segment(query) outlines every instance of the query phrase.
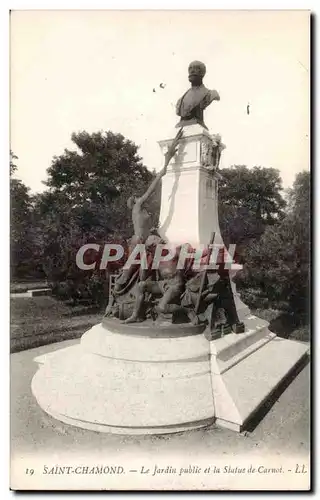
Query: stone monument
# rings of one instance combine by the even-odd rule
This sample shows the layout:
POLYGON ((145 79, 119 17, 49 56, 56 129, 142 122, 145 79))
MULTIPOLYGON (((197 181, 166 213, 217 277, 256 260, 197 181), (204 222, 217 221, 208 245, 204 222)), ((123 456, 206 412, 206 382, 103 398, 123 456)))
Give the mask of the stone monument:
POLYGON ((305 344, 279 338, 268 330, 268 323, 253 315, 237 294, 232 278, 239 266, 226 264, 230 257, 226 251, 217 254, 216 266, 209 266, 214 248, 223 244, 219 228, 218 205, 219 162, 224 146, 219 135, 210 134, 203 120, 203 111, 212 101, 220 99, 217 91, 209 91, 202 83, 206 66, 197 60, 189 65, 191 88, 177 102, 177 114, 181 117, 176 137, 158 141, 165 159, 163 168, 142 197, 128 199, 135 232, 129 244, 129 252, 133 253, 137 245, 143 246, 146 266, 136 262, 123 270, 111 281, 109 303, 102 321, 84 334, 79 343, 36 358, 39 368, 32 381, 32 391, 39 404, 49 415, 65 423, 101 432, 136 434, 162 434, 203 427, 214 423, 241 432, 255 412, 307 352, 305 344), (159 229, 151 231, 148 227, 148 214, 143 204, 162 179, 162 196, 159 229), (154 267, 160 244, 169 248, 170 259, 160 255, 159 265, 154 267))

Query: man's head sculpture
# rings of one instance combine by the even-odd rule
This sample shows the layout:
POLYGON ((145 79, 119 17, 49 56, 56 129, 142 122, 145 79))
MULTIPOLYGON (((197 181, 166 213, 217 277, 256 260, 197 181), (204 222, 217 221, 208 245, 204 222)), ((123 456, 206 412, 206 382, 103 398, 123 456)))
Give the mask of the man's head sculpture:
POLYGON ((203 119, 203 110, 210 105, 213 100, 220 100, 220 96, 216 90, 210 90, 205 87, 202 82, 206 72, 206 67, 203 62, 196 60, 190 63, 188 67, 188 78, 192 88, 189 88, 177 102, 176 107, 176 113, 181 119, 179 123, 175 126, 179 128, 197 123, 201 125, 205 128, 207 128, 203 119))
POLYGON ((205 64, 197 60, 190 63, 188 69, 188 78, 191 84, 197 86, 202 84, 202 80, 206 73, 206 68, 205 64))

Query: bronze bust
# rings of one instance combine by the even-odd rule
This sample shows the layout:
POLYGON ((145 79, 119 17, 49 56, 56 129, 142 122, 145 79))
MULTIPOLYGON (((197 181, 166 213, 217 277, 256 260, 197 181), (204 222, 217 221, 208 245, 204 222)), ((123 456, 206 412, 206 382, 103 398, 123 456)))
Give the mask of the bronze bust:
POLYGON ((203 110, 214 100, 220 101, 220 96, 216 90, 210 90, 205 87, 202 82, 204 75, 205 77, 206 69, 205 64, 197 60, 190 63, 188 70, 188 78, 191 84, 191 88, 179 99, 176 105, 176 114, 182 118, 176 127, 182 127, 196 123, 198 123, 204 127, 207 128, 203 120, 203 110))

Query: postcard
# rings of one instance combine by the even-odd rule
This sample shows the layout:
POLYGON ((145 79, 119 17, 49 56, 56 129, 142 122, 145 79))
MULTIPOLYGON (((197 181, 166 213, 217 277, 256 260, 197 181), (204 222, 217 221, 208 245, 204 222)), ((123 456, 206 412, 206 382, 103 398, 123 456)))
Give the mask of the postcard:
POLYGON ((11 484, 11 490, 178 491, 306 491, 310 489, 310 152, 310 11, 136 10, 12 10, 10 18, 10 151, 11 251, 10 274, 11 330, 10 376, 11 406, 11 484))

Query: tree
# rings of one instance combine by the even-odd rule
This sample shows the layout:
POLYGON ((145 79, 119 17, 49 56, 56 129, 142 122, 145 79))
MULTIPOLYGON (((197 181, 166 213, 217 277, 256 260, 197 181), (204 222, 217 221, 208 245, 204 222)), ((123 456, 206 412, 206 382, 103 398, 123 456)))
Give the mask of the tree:
POLYGON ((310 175, 308 171, 304 171, 297 174, 295 181, 292 188, 287 190, 288 200, 288 212, 295 215, 298 219, 304 222, 308 221, 308 226, 309 224, 310 198, 310 175))
POLYGON ((305 322, 308 318, 310 250, 310 173, 301 171, 297 176, 292 189, 288 192, 288 208, 285 217, 275 225, 266 229, 260 240, 253 243, 246 253, 246 263, 243 270, 236 278, 236 282, 243 292, 251 294, 253 301, 258 305, 263 304, 267 307, 272 307, 289 311, 297 318, 305 322))
POLYGON ((243 165, 235 165, 229 168, 225 168, 220 170, 222 178, 219 184, 219 216, 222 235, 226 244, 234 243, 239 246, 248 244, 248 242, 261 236, 268 225, 272 225, 278 222, 283 216, 286 203, 281 194, 282 188, 282 184, 278 169, 269 168, 255 167, 251 169, 243 165))
POLYGON ((131 194, 140 195, 148 184, 152 181, 153 175, 141 162, 141 158, 137 154, 138 147, 129 140, 125 139, 121 134, 115 134, 109 131, 105 133, 99 132, 91 134, 84 131, 79 133, 72 133, 72 140, 77 147, 78 151, 70 151, 66 149, 63 155, 54 158, 52 164, 48 170, 49 177, 46 183, 53 195, 58 194, 63 197, 66 204, 79 213, 85 231, 93 227, 101 227, 103 236, 120 231, 131 237, 132 227, 130 214, 126 208, 126 201, 131 194))
MULTIPOLYGON (((39 229, 38 233, 43 251, 43 264, 49 279, 53 282, 69 281, 76 291, 82 284, 91 280, 93 276, 96 289, 97 273, 87 272, 78 269, 76 265, 76 253, 84 243, 96 243, 102 246, 109 242, 122 242, 133 235, 131 215, 126 203, 130 195, 138 196, 144 192, 154 176, 142 163, 138 153, 138 147, 120 134, 115 134, 109 131, 90 134, 84 131, 72 134, 72 140, 76 147, 76 151, 65 150, 62 155, 54 157, 51 165, 48 170, 47 191, 38 196, 35 208, 35 215, 39 229)), ((154 216, 154 222, 156 226, 159 209, 159 194, 150 200, 149 210, 154 216)), ((105 273, 100 274, 102 280, 105 273)))
POLYGON ((28 187, 20 180, 13 177, 17 170, 17 165, 13 162, 19 158, 10 150, 10 221, 11 225, 10 238, 11 260, 10 264, 11 270, 11 278, 22 278, 29 277, 31 271, 34 267, 32 262, 33 252, 31 236, 31 215, 32 203, 28 187))
POLYGON ((17 169, 17 165, 13 162, 19 158, 10 150, 10 176, 11 176, 15 173, 17 169))

